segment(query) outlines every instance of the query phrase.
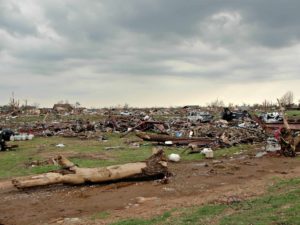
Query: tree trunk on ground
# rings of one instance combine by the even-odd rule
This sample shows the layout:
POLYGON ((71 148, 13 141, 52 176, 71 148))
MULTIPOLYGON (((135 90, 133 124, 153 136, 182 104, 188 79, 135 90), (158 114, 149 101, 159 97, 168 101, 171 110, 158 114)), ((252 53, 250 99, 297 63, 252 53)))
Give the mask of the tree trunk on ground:
POLYGON ((172 141, 172 144, 177 145, 187 145, 193 143, 197 144, 198 145, 205 145, 212 144, 216 140, 214 139, 203 137, 184 138, 179 138, 166 135, 159 135, 146 133, 140 132, 136 132, 136 136, 144 140, 145 141, 150 141, 164 143, 167 141, 172 141))
POLYGON ((24 188, 48 185, 55 184, 71 184, 96 183, 118 180, 126 178, 137 177, 144 177, 158 175, 165 175, 168 173, 167 164, 164 157, 163 151, 159 151, 159 152, 153 155, 147 160, 144 162, 131 163, 100 168, 80 168, 62 156, 58 156, 58 163, 62 166, 63 170, 56 172, 51 172, 39 175, 23 178, 19 178, 12 180, 13 185, 18 188, 24 188))

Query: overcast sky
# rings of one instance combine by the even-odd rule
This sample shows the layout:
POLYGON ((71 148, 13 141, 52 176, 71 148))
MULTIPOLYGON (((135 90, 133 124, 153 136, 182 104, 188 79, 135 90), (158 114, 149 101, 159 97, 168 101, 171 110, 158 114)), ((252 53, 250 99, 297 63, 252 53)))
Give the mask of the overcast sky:
POLYGON ((218 98, 227 103, 250 103, 261 102, 265 99, 275 100, 287 91, 293 91, 297 102, 300 97, 300 0, 293 0, 187 0, 11 0, 0 0, 0 104, 6 104, 13 91, 22 102, 25 98, 31 103, 37 102, 44 106, 49 106, 60 100, 68 100, 73 103, 78 101, 85 106, 110 106, 127 103, 131 106, 174 106, 190 104, 205 104, 218 98))

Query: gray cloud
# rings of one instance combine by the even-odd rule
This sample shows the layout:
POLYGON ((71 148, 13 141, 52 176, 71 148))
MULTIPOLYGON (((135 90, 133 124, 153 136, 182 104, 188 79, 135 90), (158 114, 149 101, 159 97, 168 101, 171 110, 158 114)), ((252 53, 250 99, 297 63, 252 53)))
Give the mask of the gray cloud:
POLYGON ((161 104, 169 103, 169 97, 181 91, 189 91, 204 96, 204 91, 211 91, 210 82, 218 85, 220 92, 212 92, 211 99, 234 85, 253 84, 263 85, 270 82, 289 81, 294 83, 299 81, 299 66, 297 60, 300 53, 300 25, 299 2, 295 0, 280 1, 276 0, 261 1, 257 0, 248 1, 198 0, 183 1, 175 0, 131 0, 127 1, 117 0, 90 1, 76 0, 26 0, 22 1, 12 0, 0 0, 0 73, 6 84, 0 89, 0 94, 12 89, 30 97, 36 95, 42 90, 59 96, 40 95, 34 100, 49 103, 59 99, 76 97, 76 93, 85 101, 95 105, 97 94, 110 96, 104 103, 122 101, 127 97, 135 104, 141 104, 143 94, 149 95, 151 90, 155 92, 153 98, 148 97, 151 105, 156 101, 155 95, 161 104), (166 100, 160 98, 161 95, 166 95, 166 100), (196 83, 203 92, 199 92, 196 83))
POLYGON ((0 28, 1 28, 16 36, 27 35, 31 35, 36 33, 36 29, 34 25, 33 25, 31 21, 23 17, 20 9, 15 3, 6 1, 5 0, 1 0, 0 3, 0 28))

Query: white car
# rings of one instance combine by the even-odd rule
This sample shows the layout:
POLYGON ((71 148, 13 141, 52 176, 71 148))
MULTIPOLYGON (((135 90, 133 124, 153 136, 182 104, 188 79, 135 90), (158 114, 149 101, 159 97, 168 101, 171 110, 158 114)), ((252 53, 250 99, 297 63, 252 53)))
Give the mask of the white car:
POLYGON ((125 116, 131 116, 133 114, 131 112, 125 111, 124 112, 120 112, 120 115, 125 116))
POLYGON ((283 121, 283 117, 280 113, 276 112, 271 112, 273 113, 265 113, 260 116, 262 120, 266 123, 276 123, 281 122, 283 121))
POLYGON ((188 117, 187 117, 189 122, 210 122, 213 118, 214 117, 207 112, 201 112, 193 111, 189 113, 188 117))

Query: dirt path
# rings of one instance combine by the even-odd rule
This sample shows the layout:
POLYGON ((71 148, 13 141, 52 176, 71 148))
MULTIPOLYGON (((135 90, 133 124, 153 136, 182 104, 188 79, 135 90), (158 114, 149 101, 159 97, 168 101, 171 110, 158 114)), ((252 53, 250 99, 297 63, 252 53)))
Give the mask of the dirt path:
MULTIPOLYGON (((15 224, 61 224, 64 218, 84 218, 82 224, 106 224, 110 222, 121 218, 144 217, 149 217, 160 214, 167 210, 178 207, 197 205, 214 201, 226 201, 228 196, 239 196, 242 198, 247 198, 259 195, 265 192, 266 188, 276 182, 275 177, 284 178, 297 177, 300 173, 300 166, 298 158, 275 158, 267 157, 256 159, 252 159, 243 157, 239 159, 218 161, 184 162, 176 164, 170 164, 170 169, 174 174, 168 184, 161 184, 156 181, 136 182, 124 182, 106 185, 97 185, 70 187, 71 186, 55 186, 43 188, 39 188, 22 191, 12 189, 7 186, 2 189, 0 184, 0 224, 10 225, 15 224), (110 215, 106 220, 89 220, 90 217, 102 211, 107 211, 110 215)), ((10 185, 9 181, 1 184, 10 185)))

